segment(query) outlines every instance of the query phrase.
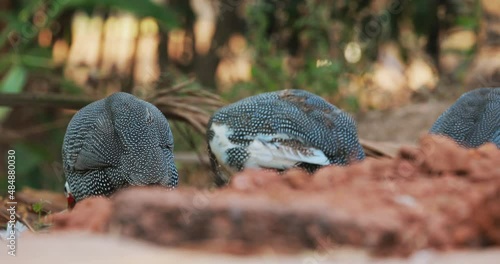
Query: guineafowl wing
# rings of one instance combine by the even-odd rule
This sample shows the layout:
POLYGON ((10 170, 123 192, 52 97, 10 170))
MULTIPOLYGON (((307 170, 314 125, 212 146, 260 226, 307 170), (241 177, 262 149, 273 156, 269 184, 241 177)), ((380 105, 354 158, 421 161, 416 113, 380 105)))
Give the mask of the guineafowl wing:
POLYGON ((118 145, 113 143, 115 140, 113 124, 110 118, 105 114, 100 114, 91 128, 87 133, 80 150, 77 154, 76 160, 74 166, 75 170, 87 170, 104 168, 112 165, 112 157, 116 156, 118 150, 116 149, 118 145))

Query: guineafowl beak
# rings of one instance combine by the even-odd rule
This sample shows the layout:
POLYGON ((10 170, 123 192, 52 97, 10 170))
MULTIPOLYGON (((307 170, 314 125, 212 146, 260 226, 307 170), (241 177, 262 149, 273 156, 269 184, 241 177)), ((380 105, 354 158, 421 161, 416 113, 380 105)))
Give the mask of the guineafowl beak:
POLYGON ((76 203, 75 199, 74 198, 72 194, 71 196, 70 192, 67 197, 68 205, 68 209, 73 209, 76 203))
POLYGON ((75 205, 76 204, 76 200, 75 200, 73 195, 71 193, 69 186, 70 185, 66 182, 64 186, 64 190, 66 198, 67 198, 68 205, 68 209, 72 209, 75 205))

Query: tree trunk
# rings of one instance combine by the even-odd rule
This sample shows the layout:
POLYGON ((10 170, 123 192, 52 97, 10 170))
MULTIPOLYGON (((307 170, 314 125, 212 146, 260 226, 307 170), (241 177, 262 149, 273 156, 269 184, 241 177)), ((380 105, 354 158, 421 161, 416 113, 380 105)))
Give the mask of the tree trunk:
POLYGON ((239 15, 238 10, 244 2, 243 0, 221 0, 218 6, 218 14, 215 31, 209 52, 205 55, 195 54, 195 61, 194 68, 197 78, 204 87, 211 88, 215 90, 216 86, 215 78, 217 67, 221 59, 217 51, 226 44, 232 34, 244 32, 244 19, 239 15))

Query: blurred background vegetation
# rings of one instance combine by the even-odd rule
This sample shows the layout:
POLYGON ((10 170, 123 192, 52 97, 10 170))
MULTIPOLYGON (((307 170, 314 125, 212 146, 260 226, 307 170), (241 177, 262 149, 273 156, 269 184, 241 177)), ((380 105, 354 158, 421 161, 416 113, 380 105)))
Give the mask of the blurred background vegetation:
MULTIPOLYGON (((6 178, 6 154, 9 149, 16 150, 17 166, 17 187, 27 186, 61 191, 64 180, 60 152, 65 129, 71 117, 83 103, 99 99, 117 91, 126 91, 144 98, 153 98, 160 91, 184 82, 191 94, 208 95, 195 92, 203 90, 219 94, 227 103, 261 92, 290 88, 309 90, 356 115, 375 109, 389 110, 419 101, 434 100, 452 100, 465 91, 480 86, 499 86, 500 66, 500 0, 424 0, 420 1, 396 0, 335 1, 331 0, 190 0, 0 0, 0 151, 3 160, 0 166, 0 179, 6 178), (82 101, 66 100, 68 95, 77 96, 82 101)), ((199 156, 204 156, 205 144, 201 135, 184 123, 172 118, 181 173, 207 181, 206 167, 193 166, 197 159, 190 159, 188 154, 196 150, 199 156)), ((6 190, 6 180, 0 180, 0 190, 6 190)), ((187 176, 183 182, 191 182, 187 176)))

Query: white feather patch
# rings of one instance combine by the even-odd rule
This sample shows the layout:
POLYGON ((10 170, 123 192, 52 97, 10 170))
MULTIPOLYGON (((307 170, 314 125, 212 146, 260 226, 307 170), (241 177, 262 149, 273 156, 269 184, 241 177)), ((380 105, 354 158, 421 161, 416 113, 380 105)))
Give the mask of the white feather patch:
POLYGON ((327 165, 330 163, 328 159, 322 151, 313 147, 308 148, 306 153, 289 146, 282 144, 279 142, 271 142, 272 139, 280 138, 281 139, 290 139, 289 135, 281 134, 275 135, 258 135, 253 142, 248 146, 247 151, 251 154, 246 164, 246 167, 259 167, 281 169, 285 169, 293 167, 298 163, 307 163, 319 165, 327 165))
POLYGON ((213 138, 209 143, 212 152, 219 161, 223 163, 227 163, 227 157, 226 150, 233 148, 238 146, 232 143, 228 138, 228 137, 232 132, 227 125, 213 123, 211 127, 215 134, 213 138))
MULTIPOLYGON (((298 163, 306 163, 320 165, 326 165, 330 164, 329 160, 321 150, 311 147, 301 151, 286 145, 279 142, 274 142, 276 139, 289 140, 293 139, 288 135, 284 134, 276 134, 272 135, 257 135, 246 149, 250 155, 245 164, 245 168, 264 168, 287 169, 293 167, 298 163)), ((223 163, 227 163, 227 155, 226 151, 231 148, 241 147, 231 142, 228 137, 234 132, 226 125, 220 124, 212 124, 211 128, 214 132, 214 137, 209 143, 212 152, 219 161, 223 163)))

